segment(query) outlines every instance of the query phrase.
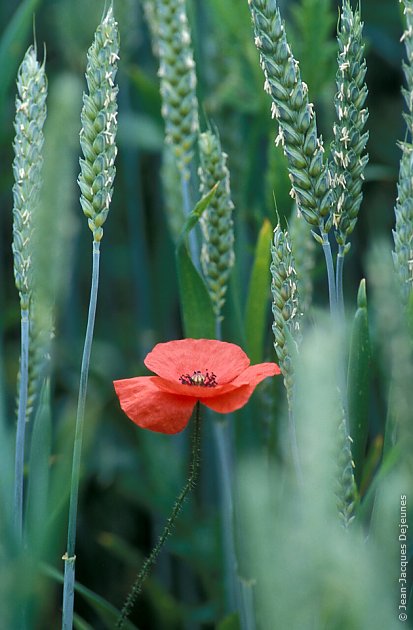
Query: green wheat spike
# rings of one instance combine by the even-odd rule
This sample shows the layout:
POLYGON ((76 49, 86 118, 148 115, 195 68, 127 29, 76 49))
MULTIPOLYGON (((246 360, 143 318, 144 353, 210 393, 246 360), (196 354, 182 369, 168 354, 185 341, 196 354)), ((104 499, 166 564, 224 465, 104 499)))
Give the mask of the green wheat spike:
POLYGON ((29 345, 31 306, 33 287, 33 240, 34 216, 38 214, 39 195, 42 183, 42 169, 43 161, 42 152, 44 141, 43 130, 46 114, 47 83, 44 64, 40 65, 37 59, 36 48, 32 46, 27 51, 18 72, 17 83, 18 95, 16 99, 16 106, 14 152, 13 170, 15 181, 13 188, 13 240, 12 247, 14 262, 14 272, 16 287, 19 291, 21 312, 21 338, 19 388, 15 452, 14 507, 14 523, 17 540, 21 542, 23 527, 24 464, 25 454, 25 429, 27 414, 29 363, 29 345))
POLYGON ((406 80, 407 88, 403 89, 403 93, 408 111, 404 115, 407 126, 408 137, 405 142, 400 143, 402 154, 400 165, 398 185, 398 196, 395 208, 395 227, 393 231, 394 245, 393 260, 400 282, 403 299, 406 304, 413 288, 413 146, 412 141, 413 133, 413 3, 409 0, 404 0, 404 12, 406 20, 406 28, 402 38, 405 46, 407 57, 407 63, 403 63, 403 68, 406 80))
POLYGON ((80 143, 85 158, 80 160, 81 171, 78 180, 81 191, 80 201, 95 242, 100 242, 103 235, 103 225, 108 215, 116 170, 114 164, 117 153, 117 148, 115 143, 117 126, 117 103, 116 98, 118 89, 114 82, 116 76, 119 47, 119 36, 112 9, 111 8, 97 30, 94 41, 89 49, 86 76, 89 94, 84 93, 81 116, 82 128, 80 134, 80 143))
POLYGON ((313 282, 312 273, 315 267, 316 251, 316 244, 313 238, 311 238, 309 226, 297 212, 294 208, 290 222, 289 229, 297 276, 298 293, 300 297, 300 307, 303 314, 307 314, 311 306, 313 291, 313 282))
POLYGON ((338 69, 336 77, 337 92, 335 98, 335 106, 338 119, 333 128, 334 136, 331 151, 332 158, 331 171, 335 199, 334 208, 334 223, 336 240, 344 256, 351 246, 347 241, 355 226, 362 198, 361 190, 364 178, 364 171, 368 161, 368 155, 364 153, 369 134, 364 129, 368 116, 368 109, 364 107, 368 91, 365 81, 366 67, 362 37, 363 29, 359 9, 353 11, 348 0, 344 0, 337 39, 339 48, 338 59, 338 69))
POLYGON ((347 529, 355 518, 355 512, 358 500, 357 493, 357 489, 354 476, 354 465, 351 450, 351 439, 348 434, 344 410, 342 410, 342 419, 338 427, 339 435, 339 450, 337 458, 338 474, 336 487, 337 505, 340 520, 344 528, 347 529))
POLYGON ((13 191, 13 242, 12 247, 14 259, 14 273, 16 286, 19 292, 22 310, 28 310, 33 286, 33 271, 32 267, 33 245, 33 216, 39 201, 39 197, 42 180, 41 174, 43 162, 42 151, 44 141, 43 130, 46 114, 47 82, 44 69, 44 62, 41 66, 37 60, 35 47, 31 46, 27 51, 18 72, 17 83, 18 95, 16 99, 16 114, 14 126, 16 134, 13 145, 15 156, 13 163, 14 182, 13 191))
POLYGON ((200 160, 201 164, 199 170, 201 195, 205 195, 217 183, 219 184, 214 197, 200 219, 203 236, 203 241, 201 253, 201 264, 212 302, 215 315, 218 319, 222 318, 221 313, 225 300, 229 277, 234 261, 234 236, 232 215, 234 206, 231 198, 230 183, 230 175, 227 166, 227 155, 222 151, 219 137, 210 131, 200 134, 199 141, 200 160))
POLYGON ((176 243, 182 231, 182 227, 184 223, 183 200, 179 173, 175 158, 170 145, 165 144, 163 149, 162 156, 161 177, 164 193, 164 199, 167 223, 172 237, 176 243))
POLYGON ((273 321, 274 346, 283 376, 290 408, 293 400, 294 370, 291 342, 299 342, 300 336, 300 324, 301 314, 297 284, 297 276, 290 238, 288 232, 281 229, 279 223, 274 231, 274 237, 271 249, 272 257, 271 270, 272 280, 271 284, 273 321))
POLYGON ((299 65, 292 53, 286 37, 284 23, 282 22, 276 0, 249 0, 255 31, 255 42, 260 54, 260 58, 265 77, 265 89, 272 98, 272 113, 279 123, 279 134, 277 139, 283 146, 288 162, 289 175, 292 185, 292 195, 296 201, 298 209, 311 225, 319 228, 321 236, 314 235, 322 244, 332 226, 331 204, 332 200, 330 174, 324 158, 324 151, 322 140, 317 134, 316 117, 312 105, 309 101, 307 85, 301 80, 299 65))
POLYGON ((193 147, 199 130, 198 111, 198 103, 196 93, 196 75, 190 33, 186 11, 185 0, 156 0, 157 40, 160 61, 159 74, 161 82, 162 112, 165 123, 166 142, 172 146, 178 166, 185 179, 189 178, 188 166, 193 156, 193 147))

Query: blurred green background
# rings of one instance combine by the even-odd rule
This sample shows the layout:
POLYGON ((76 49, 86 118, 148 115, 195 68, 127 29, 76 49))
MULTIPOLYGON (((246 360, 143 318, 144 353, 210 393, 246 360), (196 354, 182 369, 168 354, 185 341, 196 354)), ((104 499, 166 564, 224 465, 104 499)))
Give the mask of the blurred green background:
MULTIPOLYGON (((101 278, 88 394, 77 552, 77 580, 119 608, 144 556, 159 532, 186 475, 186 436, 161 436, 140 431, 120 413, 111 380, 144 374, 143 359, 156 342, 182 337, 171 222, 179 220, 180 207, 162 182, 163 123, 160 112, 159 79, 142 0, 115 0, 114 9, 120 31, 118 156, 114 195, 101 249, 101 278)), ((53 229, 62 230, 56 269, 58 284, 51 376, 53 438, 52 459, 53 477, 54 537, 45 556, 58 570, 65 543, 67 477, 77 398, 80 362, 87 314, 91 265, 91 235, 79 204, 77 183, 81 100, 87 51, 104 10, 103 0, 3 0, 0 4, 0 292, 1 406, 7 428, 13 429, 19 352, 19 302, 13 279, 11 244, 12 232, 12 146, 16 72, 26 48, 32 41, 33 19, 40 58, 45 47, 49 91, 46 142, 50 157, 45 175, 47 200, 54 215, 44 229, 53 243, 53 229)), ((283 157, 272 142, 277 134, 255 48, 247 0, 187 0, 196 60, 202 125, 215 124, 228 157, 235 208, 236 264, 226 308, 223 339, 245 344, 242 321, 255 243, 264 218, 276 225, 275 203, 282 221, 290 216, 289 182, 283 157)), ((402 82, 401 8, 397 0, 362 0, 362 15, 365 25, 370 140, 364 199, 345 272, 345 296, 350 314, 354 311, 358 283, 367 274, 366 255, 376 241, 391 238, 400 152, 396 142, 404 137, 402 82)), ((226 615, 217 506, 217 476, 209 426, 205 430, 202 478, 139 601, 133 618, 140 629, 212 628, 226 615)), ((279 2, 287 23, 287 31, 317 111, 319 129, 328 147, 334 116, 335 32, 339 3, 331 2, 329 14, 304 21, 301 1, 279 2)), ((60 589, 53 580, 47 579, 32 600, 38 628, 59 627, 60 589)), ((284 398, 281 381, 263 387, 248 410, 263 425, 284 398)), ((381 369, 374 369, 375 398, 371 439, 380 434, 384 418, 381 369)), ((93 628, 108 627, 87 599, 77 596, 76 611, 93 628)), ((324 264, 319 254, 314 274, 316 306, 326 306, 327 296, 324 264)), ((245 431, 238 442, 250 453, 262 452, 261 433, 245 431)), ((274 360, 270 327, 270 292, 264 359, 274 360)), ((248 427, 248 412, 242 411, 234 419, 248 427)))

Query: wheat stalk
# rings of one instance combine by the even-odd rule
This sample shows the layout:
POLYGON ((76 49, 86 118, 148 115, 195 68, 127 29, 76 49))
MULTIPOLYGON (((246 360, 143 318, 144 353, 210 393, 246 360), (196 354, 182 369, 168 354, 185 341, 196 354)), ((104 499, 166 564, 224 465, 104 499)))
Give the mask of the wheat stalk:
POLYGON ((41 173, 43 161, 42 152, 44 140, 43 129, 46 113, 47 82, 45 72, 44 63, 40 65, 37 59, 36 48, 32 46, 27 51, 18 72, 17 83, 18 94, 16 101, 15 131, 13 171, 15 182, 13 188, 13 242, 12 247, 14 262, 14 272, 16 287, 19 291, 21 312, 21 344, 18 411, 16 439, 15 466, 14 515, 17 539, 21 540, 23 513, 23 477, 25 428, 27 412, 28 388, 29 333, 30 306, 33 289, 33 237, 34 217, 38 204, 42 180, 41 173))
POLYGON ((332 206, 333 198, 329 168, 325 160, 322 138, 318 137, 315 112, 312 103, 309 102, 307 86, 301 79, 298 61, 294 58, 285 33, 285 27, 275 0, 249 0, 255 33, 255 43, 260 55, 261 64, 265 78, 264 88, 272 98, 272 115, 278 120, 279 132, 276 141, 281 143, 287 158, 289 175, 292 185, 291 195, 295 200, 299 211, 313 228, 318 228, 319 234, 312 230, 313 237, 323 246, 327 269, 331 312, 335 313, 337 303, 333 261, 328 236, 333 224, 332 206))
POLYGON ((116 98, 118 90, 114 83, 117 67, 119 47, 118 27, 111 6, 96 31, 94 41, 89 49, 86 76, 89 94, 84 94, 81 116, 82 126, 80 141, 84 157, 80 160, 81 170, 78 181, 81 192, 80 202, 84 213, 88 219, 88 224, 93 234, 93 258, 92 279, 87 326, 83 352, 80 379, 72 469, 67 544, 66 552, 62 558, 65 562, 63 604, 63 617, 62 626, 64 630, 71 630, 73 622, 76 529, 84 419, 89 367, 97 300, 99 277, 100 243, 103 236, 103 225, 107 217, 112 194, 115 171, 114 163, 117 151, 115 142, 117 125, 117 107, 116 98))
POLYGON ((337 301, 340 313, 344 314, 343 293, 343 272, 344 258, 350 248, 349 238, 355 227, 362 198, 361 190, 364 178, 364 171, 368 161, 368 155, 364 153, 369 134, 364 129, 368 116, 368 110, 364 106, 368 91, 365 81, 366 67, 362 37, 363 29, 359 9, 353 11, 348 0, 344 0, 340 20, 340 24, 337 38, 339 49, 336 79, 337 92, 335 98, 337 121, 333 127, 334 138, 331 149, 332 160, 330 168, 335 199, 334 206, 334 223, 335 235, 339 248, 337 259, 336 276, 337 301))
POLYGON ((363 131, 368 117, 368 110, 364 106, 368 91, 365 82, 366 64, 362 39, 363 24, 361 20, 359 10, 353 11, 348 1, 345 0, 340 18, 340 28, 338 34, 339 53, 338 58, 338 69, 336 77, 337 92, 335 98, 335 105, 338 121, 333 125, 334 139, 331 150, 333 161, 331 168, 335 195, 334 224, 337 241, 343 254, 347 253, 350 246, 347 241, 355 226, 362 197, 361 189, 364 177, 364 171, 368 161, 368 155, 363 155, 369 134, 363 131))

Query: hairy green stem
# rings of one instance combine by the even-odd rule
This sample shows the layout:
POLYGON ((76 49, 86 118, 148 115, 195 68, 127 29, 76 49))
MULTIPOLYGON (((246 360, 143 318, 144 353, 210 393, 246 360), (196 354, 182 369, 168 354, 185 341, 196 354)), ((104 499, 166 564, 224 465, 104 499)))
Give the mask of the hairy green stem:
POLYGON ((64 579, 62 630, 72 630, 73 622, 74 589, 75 573, 75 551, 77 515, 80 473, 81 454, 83 437, 84 417, 90 359, 93 336, 98 290, 99 278, 100 241, 93 241, 93 259, 92 278, 87 325, 82 359, 78 400, 72 468, 67 543, 67 549, 63 559, 65 563, 64 579))
POLYGON ((23 487, 24 465, 24 450, 25 436, 26 414, 28 394, 28 368, 29 346, 29 313, 28 309, 21 309, 21 346, 20 369, 20 383, 17 425, 15 455, 15 474, 14 497, 14 512, 15 530, 17 539, 20 543, 22 537, 23 509, 23 487))
POLYGON ((192 452, 189 475, 186 483, 178 497, 172 510, 171 514, 157 543, 150 554, 146 559, 140 571, 126 600, 116 625, 117 628, 122 628, 133 607, 134 603, 142 588, 142 586, 152 566, 155 562, 167 539, 172 532, 176 520, 183 506, 185 500, 190 491, 194 488, 198 478, 200 461, 201 421, 200 404, 198 401, 195 408, 195 421, 192 440, 192 452))

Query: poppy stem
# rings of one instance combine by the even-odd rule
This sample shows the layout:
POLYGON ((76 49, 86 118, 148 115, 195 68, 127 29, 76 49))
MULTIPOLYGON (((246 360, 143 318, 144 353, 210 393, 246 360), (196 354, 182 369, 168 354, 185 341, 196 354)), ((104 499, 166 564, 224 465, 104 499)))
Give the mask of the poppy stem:
POLYGON ((84 345, 81 369, 73 455, 68 526, 67 549, 63 557, 65 565, 64 576, 63 603, 62 630, 71 630, 73 625, 74 586, 75 578, 75 553, 76 531, 81 455, 83 435, 84 417, 90 359, 94 328, 99 280, 100 241, 93 241, 93 258, 92 279, 87 326, 84 345))
POLYGON ((122 628, 133 607, 137 597, 141 591, 144 582, 152 566, 155 562, 167 539, 172 532, 176 520, 183 506, 185 500, 190 491, 195 487, 199 475, 200 457, 201 431, 201 424, 200 403, 197 401, 195 409, 195 420, 192 439, 192 451, 189 469, 189 475, 186 483, 177 498, 170 516, 167 521, 163 531, 157 543, 145 561, 127 597, 116 625, 116 628, 122 628))

